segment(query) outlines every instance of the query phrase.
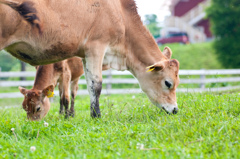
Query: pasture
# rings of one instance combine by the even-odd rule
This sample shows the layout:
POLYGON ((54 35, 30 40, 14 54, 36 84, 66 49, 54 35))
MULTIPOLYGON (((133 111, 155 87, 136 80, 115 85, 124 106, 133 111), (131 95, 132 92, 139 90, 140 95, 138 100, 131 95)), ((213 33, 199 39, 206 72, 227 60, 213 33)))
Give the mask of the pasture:
POLYGON ((150 103, 145 94, 114 95, 108 96, 102 95, 100 99, 102 115, 102 119, 94 119, 90 118, 89 102, 89 96, 78 96, 75 103, 76 117, 67 119, 59 115, 59 104, 57 97, 53 103, 49 113, 44 120, 37 122, 31 122, 26 119, 26 114, 20 105, 22 99, 0 99, 0 158, 101 158, 203 158, 240 158, 240 141, 239 137, 240 127, 240 110, 239 108, 240 98, 238 93, 225 94, 199 93, 177 93, 180 112, 176 115, 168 115, 150 103), (18 107, 5 109, 4 106, 13 104, 18 107), (36 146, 35 152, 30 150, 30 146, 36 146), (15 136, 10 128, 14 128, 15 136), (44 122, 48 122, 48 127, 44 122))

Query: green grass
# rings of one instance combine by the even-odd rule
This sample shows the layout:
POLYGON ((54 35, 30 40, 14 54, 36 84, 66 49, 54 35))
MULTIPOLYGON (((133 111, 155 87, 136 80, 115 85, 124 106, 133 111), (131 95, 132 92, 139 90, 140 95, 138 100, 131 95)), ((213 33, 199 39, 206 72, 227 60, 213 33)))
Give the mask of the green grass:
MULTIPOLYGON (((44 127, 44 121, 36 122, 27 121, 25 112, 20 108, 0 109, 0 158, 34 158, 184 158, 240 158, 240 141, 239 137, 240 127, 240 120, 239 116, 240 112, 239 106, 240 98, 238 93, 220 95, 207 93, 205 94, 186 94, 178 94, 178 101, 180 112, 176 115, 168 115, 151 104, 144 94, 132 95, 121 95, 101 96, 100 102, 101 104, 102 118, 94 120, 90 118, 89 105, 89 100, 88 96, 77 97, 75 109, 76 109, 76 117, 66 120, 58 114, 59 106, 58 99, 53 103, 50 111, 44 120, 49 123, 49 127, 44 127), (30 146, 36 146, 36 151, 30 152, 30 146), (15 132, 18 142, 11 130, 11 128, 15 128, 15 132), (143 148, 138 148, 141 144, 143 148)), ((0 106, 4 106, 4 102, 2 99, 0 106)), ((21 104, 21 99, 17 99, 21 104)))

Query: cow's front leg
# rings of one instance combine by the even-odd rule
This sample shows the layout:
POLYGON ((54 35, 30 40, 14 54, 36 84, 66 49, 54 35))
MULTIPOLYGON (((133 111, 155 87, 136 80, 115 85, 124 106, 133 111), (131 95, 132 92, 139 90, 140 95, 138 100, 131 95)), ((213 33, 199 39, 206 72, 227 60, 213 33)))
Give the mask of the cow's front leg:
POLYGON ((96 117, 101 117, 101 114, 99 106, 99 98, 101 93, 102 85, 102 63, 104 55, 104 52, 105 48, 97 47, 99 48, 93 48, 86 52, 86 55, 83 61, 84 68, 88 91, 90 96, 90 102, 91 106, 90 107, 91 113, 91 117, 95 118, 96 117))
MULTIPOLYGON (((91 117, 95 118, 96 117, 101 117, 101 114, 99 106, 99 98, 101 93, 102 85, 102 78, 101 74, 93 74, 94 70, 91 69, 87 66, 91 64, 88 64, 87 59, 83 59, 84 68, 86 80, 87 82, 87 86, 90 97, 90 103, 91 117)), ((94 64, 93 62, 92 64, 94 64)))

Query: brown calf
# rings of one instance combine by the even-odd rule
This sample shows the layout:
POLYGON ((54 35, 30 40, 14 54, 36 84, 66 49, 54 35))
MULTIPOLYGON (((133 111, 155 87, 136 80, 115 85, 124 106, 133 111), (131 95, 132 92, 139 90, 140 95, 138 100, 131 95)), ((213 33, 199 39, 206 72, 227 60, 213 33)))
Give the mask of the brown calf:
POLYGON ((0 50, 4 49, 17 58, 33 65, 40 65, 52 63, 75 56, 83 57, 84 70, 90 96, 91 117, 100 117, 99 99, 102 87, 102 65, 106 68, 111 68, 119 70, 128 70, 137 78, 142 89, 147 95, 153 104, 165 110, 169 113, 177 113, 178 107, 176 97, 176 89, 179 83, 179 78, 178 74, 179 68, 179 61, 170 58, 172 53, 169 48, 165 48, 163 52, 160 51, 153 37, 145 27, 141 21, 141 19, 137 12, 137 8, 134 0, 49 0, 0 0, 0 50))
POLYGON ((60 107, 60 112, 62 115, 63 111, 63 105, 65 108, 65 117, 68 117, 69 115, 74 116, 75 113, 74 108, 74 100, 76 96, 78 88, 78 81, 80 77, 84 72, 81 58, 75 57, 63 61, 52 64, 38 66, 35 79, 33 88, 29 90, 25 88, 19 87, 20 92, 24 95, 24 100, 22 104, 23 108, 27 113, 27 117, 32 120, 39 120, 43 118, 48 112, 50 108, 50 103, 48 98, 54 90, 54 87, 59 83, 60 107), (70 99, 69 94, 69 86, 71 82, 71 107, 69 112, 69 103, 70 99))

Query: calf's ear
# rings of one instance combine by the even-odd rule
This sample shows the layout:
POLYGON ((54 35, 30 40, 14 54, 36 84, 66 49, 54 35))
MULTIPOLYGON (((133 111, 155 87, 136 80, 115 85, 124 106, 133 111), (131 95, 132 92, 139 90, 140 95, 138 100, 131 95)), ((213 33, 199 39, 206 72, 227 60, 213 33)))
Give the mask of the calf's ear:
POLYGON ((171 59, 172 53, 171 49, 169 47, 165 47, 163 51, 163 54, 169 59, 171 59))
POLYGON ((42 92, 44 96, 46 96, 50 98, 51 97, 53 97, 54 93, 53 94, 54 88, 54 87, 55 86, 51 85, 47 87, 42 91, 44 92, 42 92))
POLYGON ((27 93, 27 89, 20 86, 18 88, 23 95, 25 96, 27 93))
POLYGON ((162 62, 158 62, 153 65, 147 67, 146 69, 148 69, 147 72, 155 71, 159 71, 163 69, 164 69, 165 66, 164 61, 160 61, 162 62))

